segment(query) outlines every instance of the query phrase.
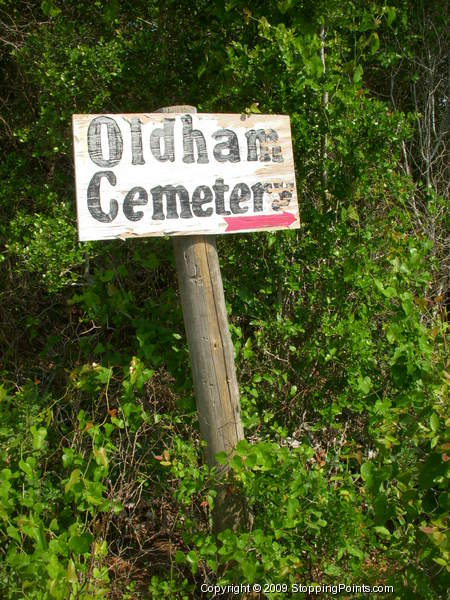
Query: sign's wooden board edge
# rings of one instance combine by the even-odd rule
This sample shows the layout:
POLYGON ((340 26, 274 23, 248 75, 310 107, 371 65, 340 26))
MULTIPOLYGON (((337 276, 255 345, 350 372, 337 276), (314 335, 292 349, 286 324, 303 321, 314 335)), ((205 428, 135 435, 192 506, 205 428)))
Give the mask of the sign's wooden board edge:
POLYGON ((72 113, 72 121, 87 118, 94 118, 103 116, 118 117, 154 117, 157 122, 175 116, 190 114, 193 117, 197 118, 201 117, 212 118, 216 117, 233 118, 239 117, 242 122, 248 119, 258 119, 281 118, 290 120, 290 116, 285 114, 248 113, 188 113, 185 111, 180 111, 171 113, 151 112, 123 113, 112 113, 108 112, 98 113, 72 113))
POLYGON ((301 222, 299 218, 289 226, 277 226, 262 228, 249 228, 232 231, 211 232, 210 230, 180 231, 175 232, 171 231, 166 232, 166 231, 151 232, 143 234, 136 234, 131 232, 127 232, 102 238, 94 237, 82 237, 78 239, 79 242, 94 241, 120 240, 125 241, 131 239, 142 239, 154 237, 177 237, 201 235, 208 236, 234 235, 244 233, 269 233, 273 231, 287 231, 296 230, 301 228, 301 222))

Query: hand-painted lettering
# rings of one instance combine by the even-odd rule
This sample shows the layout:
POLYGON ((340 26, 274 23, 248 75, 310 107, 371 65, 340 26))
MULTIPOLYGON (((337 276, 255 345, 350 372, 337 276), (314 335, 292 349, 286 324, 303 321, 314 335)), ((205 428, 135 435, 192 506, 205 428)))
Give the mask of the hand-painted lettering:
POLYGON ((102 209, 100 201, 100 182, 104 176, 112 186, 116 186, 116 177, 113 171, 101 171, 94 174, 88 186, 87 193, 87 204, 90 214, 98 221, 104 223, 110 223, 115 219, 118 213, 118 202, 114 199, 110 200, 110 209, 108 213, 105 213, 102 209))
POLYGON ((146 164, 143 157, 142 134, 142 124, 140 118, 133 118, 130 123, 131 135, 132 165, 141 165, 146 164))
POLYGON ((115 120, 109 117, 101 116, 93 119, 89 126, 87 135, 88 147, 88 152, 92 161, 99 166, 111 168, 117 165, 121 160, 123 149, 123 141, 120 129, 115 120), (107 129, 108 149, 102 148, 101 130, 104 125, 107 129), (104 155, 105 150, 108 150, 108 158, 104 155))
POLYGON ((225 204, 224 193, 229 190, 229 186, 224 184, 224 180, 220 178, 217 178, 213 187, 215 194, 216 213, 219 215, 228 215, 232 213, 225 209, 225 204))
POLYGON ((141 187, 134 187, 127 193, 124 200, 123 209, 124 214, 128 220, 135 222, 141 220, 144 215, 144 211, 134 211, 134 207, 139 206, 145 206, 148 202, 148 195, 145 189, 141 187))
POLYGON ((230 201, 230 205, 231 211, 235 214, 242 214, 248 212, 248 206, 242 207, 241 208, 240 203, 249 201, 251 196, 250 188, 244 183, 240 183, 235 185, 231 194, 230 201))
POLYGON ((259 161, 264 162, 268 162, 272 160, 274 162, 283 162, 283 159, 281 151, 281 146, 272 144, 278 141, 278 133, 273 129, 263 129, 253 130, 253 129, 245 133, 246 134, 248 151, 247 158, 248 161, 254 161, 258 160, 257 141, 259 145, 259 161))
POLYGON ((196 143, 198 156, 197 163, 209 163, 205 139, 201 131, 192 129, 192 116, 188 114, 181 118, 183 123, 183 149, 184 151, 183 162, 187 163, 191 163, 195 162, 194 155, 194 140, 196 143))
POLYGON ((228 129, 223 129, 216 132, 212 136, 214 140, 218 140, 222 138, 227 138, 226 140, 216 144, 213 151, 214 157, 218 162, 240 162, 239 143, 236 133, 228 129))
POLYGON ((167 211, 167 219, 178 219, 177 204, 177 197, 180 199, 181 209, 180 217, 185 219, 193 216, 190 209, 189 194, 185 187, 180 185, 177 186, 167 185, 165 186, 159 186, 155 187, 150 190, 153 198, 153 220, 164 220, 165 216, 163 210, 163 197, 166 197, 167 211))
POLYGON ((210 217, 213 213, 213 207, 208 207, 205 211, 202 207, 206 204, 210 203, 213 199, 213 195, 211 190, 208 186, 202 185, 196 188, 193 193, 192 198, 192 209, 195 216, 200 217, 210 217))
POLYGON ((175 158, 174 143, 174 125, 175 119, 165 119, 164 121, 163 128, 155 128, 151 134, 150 141, 150 146, 152 154, 157 160, 162 162, 167 161, 174 162, 175 158), (161 142, 164 141, 164 152, 161 151, 161 142))

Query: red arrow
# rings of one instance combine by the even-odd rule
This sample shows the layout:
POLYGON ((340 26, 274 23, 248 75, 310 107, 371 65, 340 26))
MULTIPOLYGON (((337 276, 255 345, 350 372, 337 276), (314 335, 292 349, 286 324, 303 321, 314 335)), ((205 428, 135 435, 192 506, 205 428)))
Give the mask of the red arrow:
POLYGON ((283 212, 279 214, 255 216, 237 217, 224 217, 227 224, 226 232, 252 229, 256 229, 272 227, 283 227, 288 228, 292 223, 296 221, 296 217, 291 213, 287 212, 283 212))

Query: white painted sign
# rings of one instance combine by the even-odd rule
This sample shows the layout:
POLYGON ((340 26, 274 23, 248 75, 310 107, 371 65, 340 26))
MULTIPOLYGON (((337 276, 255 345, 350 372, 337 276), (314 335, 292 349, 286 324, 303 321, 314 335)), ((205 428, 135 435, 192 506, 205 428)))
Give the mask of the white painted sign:
POLYGON ((299 219, 289 117, 277 115, 257 115, 157 113, 151 114, 95 115, 73 115, 73 124, 79 241, 119 238, 176 235, 213 234, 299 228, 299 219))

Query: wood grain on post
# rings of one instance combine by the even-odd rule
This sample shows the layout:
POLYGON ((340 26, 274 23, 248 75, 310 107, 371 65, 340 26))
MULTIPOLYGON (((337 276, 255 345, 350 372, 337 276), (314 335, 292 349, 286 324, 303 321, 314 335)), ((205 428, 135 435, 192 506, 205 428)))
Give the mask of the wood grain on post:
MULTIPOLYGON (((241 416, 238 384, 235 370, 233 346, 227 320, 224 294, 216 245, 215 236, 194 235, 174 237, 173 240, 186 334, 189 348, 195 395, 202 437, 207 443, 206 454, 207 464, 212 467, 217 464, 215 458, 217 453, 223 451, 229 454, 240 440, 244 438, 241 416)), ((240 497, 233 497, 226 488, 219 486, 215 506, 214 520, 216 531, 229 526, 234 529, 244 524, 247 519, 245 500, 240 497)), ((190 106, 161 107, 157 112, 195 113, 197 108, 190 106)))
POLYGON ((223 289, 215 240, 213 236, 186 236, 173 239, 186 333, 189 346, 195 393, 202 437, 207 441, 207 461, 210 466, 215 465, 215 455, 224 450, 228 455, 240 440, 244 438, 240 412, 239 390, 235 371, 233 347, 228 326, 223 289))

